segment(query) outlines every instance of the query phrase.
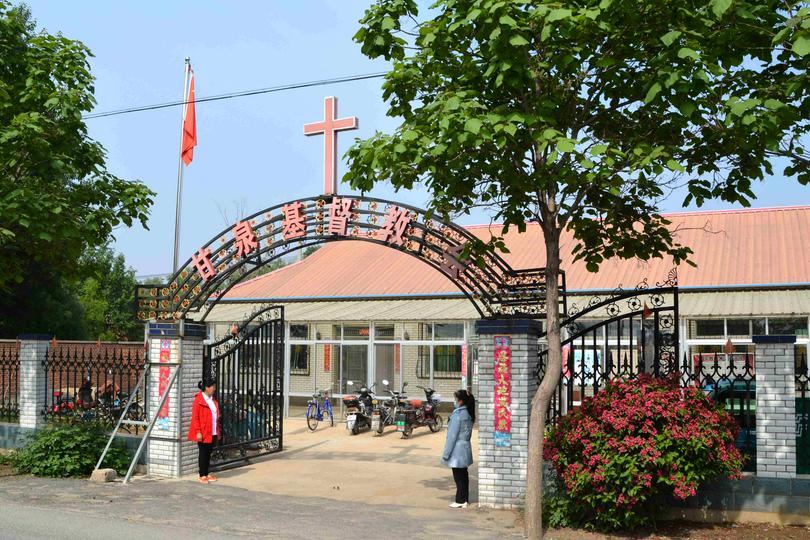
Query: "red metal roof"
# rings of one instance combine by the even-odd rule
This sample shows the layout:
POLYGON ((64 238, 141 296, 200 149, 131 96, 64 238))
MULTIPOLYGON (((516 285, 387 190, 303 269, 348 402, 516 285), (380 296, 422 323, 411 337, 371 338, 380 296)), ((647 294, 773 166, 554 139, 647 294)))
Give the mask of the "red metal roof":
MULTIPOLYGON (((686 288, 697 287, 762 286, 810 283, 810 206, 717 211, 707 211, 667 214, 677 241, 692 248, 697 268, 682 263, 678 270, 679 285, 686 288)), ((454 285, 435 269, 407 254, 375 244, 358 241, 341 241, 327 244, 304 260, 237 285, 226 295, 227 299, 282 298, 313 298, 441 295, 458 292, 454 285)), ((652 286, 655 281, 665 279, 673 264, 668 258, 649 261, 615 259, 604 262, 597 273, 588 272, 583 262, 571 262, 570 251, 574 244, 571 234, 566 231, 562 240, 563 265, 569 291, 582 290, 614 289, 618 286, 632 287, 646 277, 652 286)), ((542 233, 537 223, 530 223, 523 234, 513 228, 504 238, 510 252, 501 256, 515 268, 543 267, 545 260, 542 233)), ((485 238, 500 231, 500 225, 467 226, 474 235, 485 238)))

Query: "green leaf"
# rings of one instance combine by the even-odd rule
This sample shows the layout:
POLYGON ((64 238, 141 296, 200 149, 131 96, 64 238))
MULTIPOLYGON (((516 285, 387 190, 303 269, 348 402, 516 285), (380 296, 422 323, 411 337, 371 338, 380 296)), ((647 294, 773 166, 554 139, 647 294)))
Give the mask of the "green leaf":
POLYGON ((383 18, 381 25, 381 29, 384 30, 390 30, 396 28, 396 21, 391 17, 387 16, 383 18))
POLYGON ((465 123, 465 128, 464 126, 465 131, 472 133, 477 134, 479 133, 482 125, 482 123, 479 119, 475 118, 469 118, 465 123))
POLYGON ((499 22, 501 25, 505 25, 513 28, 517 26, 517 22, 511 17, 508 15, 503 15, 499 18, 499 22))
POLYGON ((570 9, 558 8, 556 9, 552 9, 546 19, 550 22, 552 22, 570 17, 572 15, 572 11, 570 9))
POLYGON ((661 84, 656 82, 651 86, 646 95, 644 101, 646 103, 650 103, 657 96, 661 89, 661 84))
POLYGON ((690 48, 686 47, 682 47, 677 54, 679 58, 691 58, 695 60, 699 60, 699 54, 694 50, 690 48))
POLYGON ((661 41, 667 46, 671 45, 682 33, 681 31, 673 30, 661 37, 661 41))
POLYGON ((459 109, 460 104, 460 100, 457 96, 453 96, 451 97, 445 101, 445 108, 450 111, 459 109))
POLYGON ((412 130, 405 130, 407 131, 403 132, 401 136, 404 141, 411 141, 416 140, 419 136, 417 132, 412 130))
POLYGON ((801 35, 794 41, 792 48, 793 52, 802 58, 810 52, 810 37, 801 35))
POLYGON ((728 10, 732 3, 732 0, 711 0, 710 5, 715 16, 719 19, 728 10))
POLYGON ((685 168, 677 161, 673 159, 671 159, 667 161, 667 168, 668 168, 673 171, 684 172, 685 172, 685 168))
POLYGON ((591 155, 596 156, 604 154, 608 148, 608 145, 604 144, 599 144, 593 146, 590 151, 591 155))
POLYGON ((557 147, 560 151, 565 152, 569 152, 573 151, 575 147, 575 143, 573 140, 565 138, 561 138, 557 140, 557 147))
POLYGON ((513 36, 509 39, 509 43, 514 46, 524 46, 529 44, 529 42, 524 38, 520 35, 519 34, 513 36))

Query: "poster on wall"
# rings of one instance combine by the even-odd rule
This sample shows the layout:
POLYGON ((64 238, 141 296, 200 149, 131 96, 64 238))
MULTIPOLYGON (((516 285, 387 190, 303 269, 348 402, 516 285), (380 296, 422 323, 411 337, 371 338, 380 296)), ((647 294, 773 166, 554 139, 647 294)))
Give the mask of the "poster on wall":
POLYGON ((467 387, 467 374, 468 364, 467 360, 468 348, 467 344, 463 344, 461 347, 461 388, 466 389, 467 387))
POLYGON ((495 336, 494 341, 494 402, 495 422, 494 439, 496 447, 511 447, 511 336, 495 336))
MULTIPOLYGON (((155 425, 157 429, 165 430, 169 430, 169 413, 170 399, 168 395, 158 413, 158 417, 155 425)), ((165 365, 161 365, 159 372, 158 401, 166 390, 170 376, 170 367, 165 365)), ((160 351, 159 360, 160 364, 167 364, 171 362, 171 340, 163 339, 160 342, 160 351)))

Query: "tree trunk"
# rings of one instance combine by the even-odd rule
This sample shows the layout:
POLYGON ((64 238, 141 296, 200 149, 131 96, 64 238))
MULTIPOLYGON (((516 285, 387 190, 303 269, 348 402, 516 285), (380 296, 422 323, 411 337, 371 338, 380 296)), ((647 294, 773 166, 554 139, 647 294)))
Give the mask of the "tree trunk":
POLYGON ((559 241, 560 232, 555 226, 554 230, 544 230, 546 246, 546 285, 547 289, 546 316, 548 350, 547 361, 542 381, 531 403, 525 508, 525 535, 532 540, 540 540, 542 536, 542 493, 543 447, 545 428, 545 420, 551 399, 559 384, 562 368, 562 360, 559 303, 558 275, 560 266, 559 241))

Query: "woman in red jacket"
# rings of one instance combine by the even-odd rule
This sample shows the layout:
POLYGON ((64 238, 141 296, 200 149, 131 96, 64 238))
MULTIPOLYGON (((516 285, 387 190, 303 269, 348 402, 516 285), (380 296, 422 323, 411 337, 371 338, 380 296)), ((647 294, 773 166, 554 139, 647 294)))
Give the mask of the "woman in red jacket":
POLYGON ((201 391, 196 395, 192 408, 192 413, 188 439, 198 444, 199 452, 199 481, 206 484, 218 480, 215 476, 209 473, 209 469, 211 454, 219 433, 219 407, 213 396, 216 388, 214 380, 208 379, 197 384, 201 391))

